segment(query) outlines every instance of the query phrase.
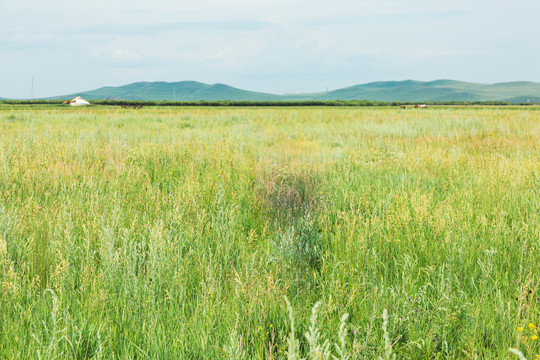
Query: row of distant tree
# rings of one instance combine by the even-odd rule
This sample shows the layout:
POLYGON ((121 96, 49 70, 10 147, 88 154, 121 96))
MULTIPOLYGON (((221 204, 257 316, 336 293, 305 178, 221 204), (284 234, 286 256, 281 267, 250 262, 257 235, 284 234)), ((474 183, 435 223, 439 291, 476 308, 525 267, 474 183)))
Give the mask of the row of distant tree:
MULTIPOLYGON (((90 100, 92 105, 113 106, 132 106, 136 107, 147 106, 236 106, 240 107, 259 106, 403 106, 412 106, 421 104, 430 105, 459 105, 463 106, 472 105, 535 105, 531 103, 514 103, 498 101, 453 101, 421 102, 403 102, 397 101, 389 102, 365 100, 320 100, 292 101, 232 101, 228 100, 210 101, 147 101, 125 100, 90 100)), ((0 104, 27 105, 64 105, 62 100, 1 100, 0 104)))

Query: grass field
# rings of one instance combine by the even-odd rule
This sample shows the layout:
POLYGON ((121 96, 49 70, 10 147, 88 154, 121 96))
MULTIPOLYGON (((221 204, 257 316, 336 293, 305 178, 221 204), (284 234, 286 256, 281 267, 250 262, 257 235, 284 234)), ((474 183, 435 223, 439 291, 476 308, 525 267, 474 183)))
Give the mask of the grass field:
POLYGON ((514 359, 508 348, 517 348, 529 359, 540 357, 536 326, 540 326, 540 109, 482 108, 434 108, 402 111, 395 108, 151 108, 139 110, 104 107, 82 108, 2 106, 0 114, 0 359, 285 359, 306 358, 371 359, 395 356, 400 359, 514 359), (294 334, 285 296, 293 308, 294 334))

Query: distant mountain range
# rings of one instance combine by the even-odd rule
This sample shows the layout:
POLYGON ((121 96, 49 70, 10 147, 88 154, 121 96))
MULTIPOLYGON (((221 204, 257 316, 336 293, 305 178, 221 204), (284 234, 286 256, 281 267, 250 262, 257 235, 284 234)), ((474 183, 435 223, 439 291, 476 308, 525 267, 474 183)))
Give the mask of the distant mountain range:
POLYGON ((282 96, 248 91, 236 88, 223 84, 216 84, 210 85, 194 81, 170 82, 139 82, 117 87, 105 87, 90 91, 83 92, 62 96, 54 97, 50 99, 67 99, 77 95, 89 100, 101 99, 122 100, 160 100, 195 101, 204 100, 208 101, 225 100, 280 101, 282 96))
POLYGON ((117 87, 103 87, 95 90, 48 98, 49 99, 68 99, 79 96, 89 100, 98 99, 125 100, 147 100, 206 101, 227 100, 264 101, 324 100, 367 100, 413 102, 446 101, 501 101, 518 103, 531 102, 540 102, 540 83, 530 82, 512 82, 492 84, 482 84, 448 80, 438 80, 427 82, 407 80, 403 81, 385 81, 362 84, 331 91, 316 93, 280 95, 243 90, 223 84, 206 84, 194 81, 168 82, 139 82, 117 87))

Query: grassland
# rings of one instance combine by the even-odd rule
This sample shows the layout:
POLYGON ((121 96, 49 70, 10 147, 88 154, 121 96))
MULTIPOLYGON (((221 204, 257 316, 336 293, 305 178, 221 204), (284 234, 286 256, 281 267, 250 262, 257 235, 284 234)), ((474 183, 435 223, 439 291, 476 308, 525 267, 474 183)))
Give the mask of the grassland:
POLYGON ((507 359, 514 356, 507 349, 516 347, 532 360, 540 351, 540 342, 534 338, 540 321, 540 112, 532 108, 435 108, 403 111, 392 108, 150 108, 138 110, 103 107, 86 108, 18 107, 3 106, 0 115, 0 359, 89 359, 293 359, 296 347, 308 359, 324 358, 330 350, 337 358, 368 359, 389 356, 389 347, 398 358, 443 359, 507 359), (293 336, 285 296, 291 303, 295 328, 293 336), (312 307, 319 301, 315 326, 310 323, 312 307), (383 313, 387 309, 387 320, 383 329, 383 313))

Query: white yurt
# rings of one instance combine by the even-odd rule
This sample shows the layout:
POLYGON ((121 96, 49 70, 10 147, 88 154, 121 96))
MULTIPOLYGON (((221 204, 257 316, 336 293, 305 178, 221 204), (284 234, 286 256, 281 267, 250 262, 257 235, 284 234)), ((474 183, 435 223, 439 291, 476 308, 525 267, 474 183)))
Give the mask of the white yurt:
POLYGON ((67 103, 68 103, 72 106, 82 106, 89 105, 91 104, 87 101, 83 99, 79 96, 77 96, 77 97, 69 101, 64 102, 67 103))

